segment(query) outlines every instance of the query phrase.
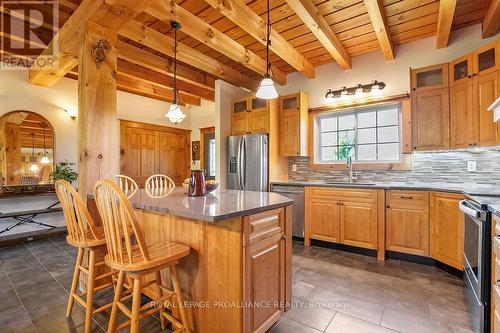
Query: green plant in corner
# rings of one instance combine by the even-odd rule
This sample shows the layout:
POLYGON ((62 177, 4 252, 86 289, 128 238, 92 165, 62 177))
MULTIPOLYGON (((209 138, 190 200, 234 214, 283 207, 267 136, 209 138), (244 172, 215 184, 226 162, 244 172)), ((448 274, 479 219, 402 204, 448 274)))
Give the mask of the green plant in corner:
POLYGON ((350 138, 346 132, 343 137, 340 138, 338 152, 337 160, 346 160, 350 157, 352 156, 354 145, 354 139, 350 138))
POLYGON ((54 181, 58 180, 63 179, 71 183, 72 183, 77 180, 78 176, 78 173, 74 171, 72 167, 75 164, 66 160, 61 162, 57 164, 55 169, 50 175, 51 180, 54 181))

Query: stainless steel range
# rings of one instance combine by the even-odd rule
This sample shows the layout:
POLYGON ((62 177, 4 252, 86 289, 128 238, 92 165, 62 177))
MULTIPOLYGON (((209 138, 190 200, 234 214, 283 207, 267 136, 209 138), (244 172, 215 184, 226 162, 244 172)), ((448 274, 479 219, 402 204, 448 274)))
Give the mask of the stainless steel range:
POLYGON ((491 275, 491 214, 488 210, 487 206, 479 203, 473 200, 468 199, 460 201, 459 207, 465 213, 464 232, 464 273, 465 293, 467 304, 473 325, 476 332, 485 333, 490 333, 491 275))

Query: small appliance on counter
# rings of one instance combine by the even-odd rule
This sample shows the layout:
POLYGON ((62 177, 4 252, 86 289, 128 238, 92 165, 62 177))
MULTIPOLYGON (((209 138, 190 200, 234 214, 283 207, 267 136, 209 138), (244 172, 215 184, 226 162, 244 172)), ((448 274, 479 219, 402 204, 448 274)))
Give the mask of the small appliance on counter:
POLYGON ((482 333, 490 333, 490 327, 491 285, 491 214, 488 210, 487 206, 471 199, 460 200, 459 206, 460 210, 465 213, 464 226, 464 250, 463 259, 464 271, 465 297, 470 316, 475 332, 482 333))

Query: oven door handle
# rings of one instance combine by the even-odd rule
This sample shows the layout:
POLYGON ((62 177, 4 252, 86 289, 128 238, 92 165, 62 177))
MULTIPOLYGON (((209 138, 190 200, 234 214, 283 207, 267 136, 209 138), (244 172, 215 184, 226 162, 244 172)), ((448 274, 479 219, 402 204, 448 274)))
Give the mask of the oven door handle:
POLYGON ((459 203, 459 207, 461 211, 468 215, 472 216, 476 218, 480 218, 481 216, 481 211, 475 210, 477 209, 472 208, 468 205, 466 200, 461 200, 459 203))

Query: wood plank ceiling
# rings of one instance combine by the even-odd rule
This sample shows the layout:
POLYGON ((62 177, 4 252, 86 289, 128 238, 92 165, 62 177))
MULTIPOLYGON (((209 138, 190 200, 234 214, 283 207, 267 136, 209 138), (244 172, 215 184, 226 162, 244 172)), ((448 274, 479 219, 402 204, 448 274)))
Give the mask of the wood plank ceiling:
MULTIPOLYGON (((123 26, 119 32, 118 57, 118 89, 170 102, 172 95, 172 33, 169 23, 169 19, 177 19, 184 25, 179 34, 180 81, 179 86, 181 102, 185 104, 200 105, 200 99, 214 100, 214 81, 219 78, 251 90, 255 89, 265 70, 265 38, 266 0, 175 0, 171 2, 160 0, 158 4, 154 5, 123 26)), ((285 85, 287 74, 299 71, 309 78, 314 77, 314 67, 337 60, 342 68, 349 68, 351 57, 379 50, 388 59, 397 58, 397 45, 436 35, 438 39, 437 47, 447 47, 450 31, 488 20, 488 26, 483 27, 483 32, 490 36, 498 31, 498 0, 441 0, 441 8, 438 0, 270 0, 272 28, 273 32, 271 58, 275 80, 285 85)), ((77 9, 82 0, 60 0, 60 27, 77 9)), ((76 79, 77 71, 76 67, 65 75, 76 79)), ((4 9, 2 15, 10 15, 4 9)))

